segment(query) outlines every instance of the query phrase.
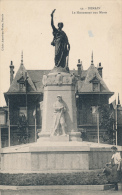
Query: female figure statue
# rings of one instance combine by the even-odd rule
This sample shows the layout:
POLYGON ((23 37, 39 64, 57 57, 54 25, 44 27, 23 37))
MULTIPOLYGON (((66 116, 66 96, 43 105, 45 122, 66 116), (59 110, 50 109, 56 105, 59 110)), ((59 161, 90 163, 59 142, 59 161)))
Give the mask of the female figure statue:
POLYGON ((53 15, 55 11, 55 9, 54 9, 51 15, 51 25, 53 30, 53 34, 54 38, 51 44, 51 45, 55 46, 55 66, 58 67, 62 67, 62 68, 66 67, 66 58, 68 57, 70 48, 70 44, 69 44, 67 36, 63 30, 62 32, 63 24, 64 23, 58 23, 58 29, 54 26, 53 15))

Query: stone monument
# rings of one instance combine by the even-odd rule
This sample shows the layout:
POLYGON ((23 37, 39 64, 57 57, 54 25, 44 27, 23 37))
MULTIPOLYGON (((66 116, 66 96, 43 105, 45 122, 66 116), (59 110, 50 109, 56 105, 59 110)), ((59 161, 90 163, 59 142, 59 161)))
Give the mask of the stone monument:
POLYGON ((69 56, 70 46, 67 35, 66 34, 62 29, 63 27, 63 23, 58 23, 58 29, 54 26, 53 15, 55 11, 56 10, 54 10, 51 15, 51 24, 53 31, 53 36, 54 36, 53 40, 51 44, 55 47, 55 59, 54 57, 55 65, 54 67, 48 75, 44 75, 42 81, 44 89, 43 109, 42 130, 38 142, 42 140, 42 136, 44 139, 45 137, 49 138, 52 138, 48 140, 60 140, 65 141, 65 140, 69 141, 77 140, 81 141, 81 133, 77 131, 77 122, 76 109, 75 90, 75 86, 76 80, 74 75, 70 73, 68 65, 68 60, 69 56), (55 136, 59 136, 56 139, 55 136), (61 138, 62 135, 65 138, 61 138), (56 99, 58 99, 57 103, 56 99))

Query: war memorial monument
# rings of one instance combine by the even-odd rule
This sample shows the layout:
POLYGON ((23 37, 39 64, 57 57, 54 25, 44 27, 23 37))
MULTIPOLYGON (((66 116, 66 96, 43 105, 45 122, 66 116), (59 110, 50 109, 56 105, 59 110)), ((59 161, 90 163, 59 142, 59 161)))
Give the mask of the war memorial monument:
MULTIPOLYGON (((51 25, 53 30, 53 34, 54 38, 51 44, 55 47, 55 65, 53 69, 48 75, 43 75, 44 95, 43 115, 42 124, 42 128, 41 137, 46 137, 46 136, 50 137, 49 140, 66 141, 71 141, 72 139, 76 140, 81 139, 80 137, 81 133, 77 131, 76 109, 75 92, 75 77, 69 72, 68 61, 69 56, 70 46, 67 36, 63 30, 62 31, 63 25, 63 23, 58 23, 58 29, 54 26, 53 15, 55 11, 56 10, 54 10, 51 15, 51 25)), ((37 140, 41 142, 41 139, 37 140)))
POLYGON ((55 10, 51 14, 51 24, 53 31, 53 40, 51 44, 55 49, 54 63, 54 67, 48 74, 44 74, 42 81, 44 89, 43 106, 42 129, 40 133, 36 143, 24 144, 24 145, 2 148, 1 153, 1 172, 14 173, 18 172, 23 173, 29 173, 49 171, 49 172, 70 171, 77 171, 103 168, 105 164, 109 161, 111 155, 110 150, 111 152, 110 146, 94 144, 87 142, 83 142, 81 136, 81 132, 78 131, 77 124, 75 92, 76 83, 77 81, 75 75, 70 73, 69 55, 70 49, 70 44, 67 36, 63 30, 63 23, 58 23, 58 29, 54 25, 53 17, 55 10))

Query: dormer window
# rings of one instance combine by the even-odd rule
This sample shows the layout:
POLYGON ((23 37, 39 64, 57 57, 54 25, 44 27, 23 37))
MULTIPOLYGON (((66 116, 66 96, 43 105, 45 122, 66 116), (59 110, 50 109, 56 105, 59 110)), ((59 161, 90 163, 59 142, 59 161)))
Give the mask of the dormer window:
POLYGON ((92 91, 95 92, 99 92, 100 90, 100 83, 99 79, 95 76, 90 82, 92 83, 92 91))
POLYGON ((19 84, 19 90, 21 91, 25 91, 25 81, 23 76, 17 81, 19 84))
POLYGON ((97 83, 92 83, 93 87, 93 91, 98 92, 96 91, 100 91, 100 87, 98 86, 101 84, 97 83))
POLYGON ((21 91, 24 87, 24 83, 20 83, 19 86, 19 87, 21 91))

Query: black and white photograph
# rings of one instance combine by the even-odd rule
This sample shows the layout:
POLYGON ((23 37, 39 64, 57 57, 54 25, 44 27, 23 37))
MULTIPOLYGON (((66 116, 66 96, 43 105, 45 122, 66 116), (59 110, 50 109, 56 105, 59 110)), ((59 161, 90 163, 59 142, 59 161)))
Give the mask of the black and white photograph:
POLYGON ((122 191, 122 0, 41 0, 0 0, 0 195, 89 195, 97 194, 102 195, 113 194, 121 195, 122 191))

